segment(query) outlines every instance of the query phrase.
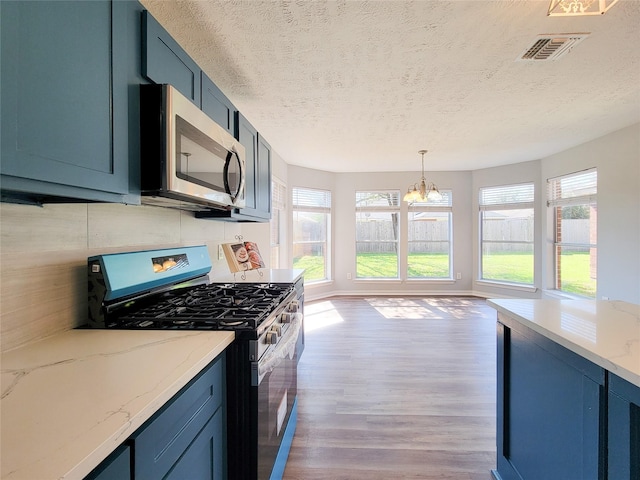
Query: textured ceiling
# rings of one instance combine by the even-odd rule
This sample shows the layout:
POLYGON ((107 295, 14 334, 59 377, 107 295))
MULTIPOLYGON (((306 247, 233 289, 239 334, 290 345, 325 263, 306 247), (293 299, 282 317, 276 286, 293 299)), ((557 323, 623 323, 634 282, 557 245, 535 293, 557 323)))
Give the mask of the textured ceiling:
POLYGON ((549 2, 533 0, 304 1, 190 1, 142 0, 143 5, 152 13, 271 144, 274 150, 288 163, 337 172, 410 171, 420 170, 419 149, 428 149, 424 164, 427 170, 469 170, 539 159, 640 121, 640 0, 621 0, 602 16, 558 18, 545 16, 549 2), (557 61, 515 62, 539 34, 579 33, 588 32, 590 36, 557 61))

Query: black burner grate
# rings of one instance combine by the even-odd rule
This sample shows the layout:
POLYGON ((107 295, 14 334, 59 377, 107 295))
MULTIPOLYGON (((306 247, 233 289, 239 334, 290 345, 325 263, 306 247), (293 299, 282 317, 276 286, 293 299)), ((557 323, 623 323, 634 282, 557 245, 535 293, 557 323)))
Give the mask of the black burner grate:
POLYGON ((151 301, 146 301, 144 306, 122 312, 114 318, 109 326, 119 328, 180 329, 242 330, 253 330, 273 312, 285 299, 294 288, 290 285, 258 284, 209 284, 191 288, 162 293, 151 301))

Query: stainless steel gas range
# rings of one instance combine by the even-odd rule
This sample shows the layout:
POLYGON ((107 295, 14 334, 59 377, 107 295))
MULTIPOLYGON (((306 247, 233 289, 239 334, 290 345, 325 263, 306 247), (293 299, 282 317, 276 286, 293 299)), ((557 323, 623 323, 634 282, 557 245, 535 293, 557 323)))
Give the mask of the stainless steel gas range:
POLYGON ((274 479, 281 478, 296 424, 297 414, 297 363, 304 347, 302 321, 303 283, 301 274, 295 281, 218 282, 209 282, 211 263, 206 245, 180 248, 100 255, 88 258, 89 298, 89 328, 233 330, 237 337, 227 350, 227 434, 228 474, 230 479, 274 479))

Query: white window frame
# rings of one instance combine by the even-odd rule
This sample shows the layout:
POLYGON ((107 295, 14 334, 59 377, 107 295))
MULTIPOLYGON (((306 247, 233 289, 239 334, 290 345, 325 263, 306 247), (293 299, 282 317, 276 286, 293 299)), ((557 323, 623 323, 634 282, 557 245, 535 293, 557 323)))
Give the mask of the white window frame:
POLYGON ((407 221, 407 229, 406 270, 404 274, 406 279, 411 280, 449 280, 453 279, 452 273, 453 269, 453 196, 451 190, 439 190, 442 196, 442 200, 436 201, 414 202, 408 206, 406 221, 407 221), (442 276, 409 276, 409 269, 410 265, 409 262, 411 247, 411 243, 421 243, 428 242, 428 240, 410 240, 411 234, 412 222, 411 215, 422 214, 428 215, 430 213, 448 214, 448 233, 447 237, 448 249, 448 275, 444 277, 442 276))
POLYGON ((547 205, 552 219, 553 237, 554 246, 553 251, 553 266, 554 290, 567 294, 596 299, 597 290, 597 168, 589 169, 552 178, 547 180, 547 205), (590 262, 590 277, 592 274, 595 285, 593 295, 582 295, 576 292, 562 289, 560 251, 567 248, 589 249, 590 255, 596 258, 590 262), (590 211, 590 221, 596 225, 590 225, 590 237, 589 242, 568 242, 557 238, 561 234, 558 215, 562 215, 562 207, 583 206, 589 205, 590 211))
POLYGON ((270 264, 272 268, 284 268, 285 251, 283 251, 286 244, 286 220, 287 202, 287 185, 275 176, 272 179, 272 213, 270 223, 270 264))
MULTIPOLYGON (((305 187, 292 187, 292 223, 295 232, 295 222, 296 214, 304 213, 315 214, 322 214, 325 222, 324 229, 326 236, 322 241, 296 241, 295 233, 292 238, 292 256, 295 252, 295 246, 305 244, 314 244, 321 243, 324 254, 324 274, 322 278, 310 278, 305 273, 305 283, 310 284, 330 281, 332 277, 331 266, 332 259, 331 238, 332 192, 328 190, 305 187)), ((295 264, 292 267, 297 268, 295 264)))
POLYGON ((479 191, 479 252, 478 281, 485 282, 530 287, 535 286, 535 234, 533 230, 535 226, 535 185, 532 181, 514 184, 481 187, 479 191), (492 243, 522 245, 531 245, 532 257, 532 279, 530 283, 520 282, 505 278, 486 278, 484 272, 484 246, 492 243), (484 239, 484 223, 486 212, 491 212, 503 210, 529 210, 533 212, 531 241, 507 240, 496 241, 484 239))
MULTIPOLYGON (((355 263, 356 280, 396 280, 400 278, 400 272, 401 220, 400 190, 363 190, 355 192, 355 218, 356 216, 355 249, 356 254, 355 263), (378 241, 359 240, 357 230, 358 218, 360 214, 370 215, 383 214, 396 214, 397 223, 396 227, 397 231, 397 237, 395 241, 395 248, 397 257, 396 264, 396 275, 391 277, 389 276, 360 276, 358 272, 357 260, 358 256, 358 248, 359 244, 365 245, 369 243, 382 243, 378 241), (374 196, 380 195, 390 195, 393 205, 359 205, 359 197, 374 196)), ((389 241, 384 241, 387 243, 394 243, 389 241)))

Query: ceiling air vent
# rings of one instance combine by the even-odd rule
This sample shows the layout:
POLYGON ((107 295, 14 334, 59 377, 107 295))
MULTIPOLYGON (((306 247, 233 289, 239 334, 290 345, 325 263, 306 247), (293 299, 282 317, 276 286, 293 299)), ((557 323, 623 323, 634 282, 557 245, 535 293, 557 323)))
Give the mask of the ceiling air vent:
POLYGON ((539 35, 534 39, 533 44, 524 51, 522 55, 517 58, 516 61, 544 61, 555 60, 559 58, 570 51, 572 47, 579 43, 589 35, 589 33, 577 33, 575 34, 551 34, 539 35))

